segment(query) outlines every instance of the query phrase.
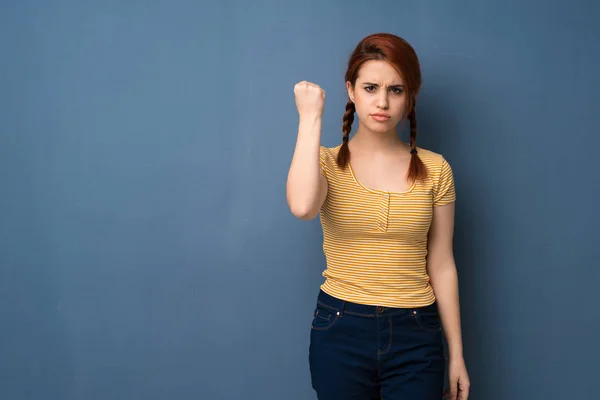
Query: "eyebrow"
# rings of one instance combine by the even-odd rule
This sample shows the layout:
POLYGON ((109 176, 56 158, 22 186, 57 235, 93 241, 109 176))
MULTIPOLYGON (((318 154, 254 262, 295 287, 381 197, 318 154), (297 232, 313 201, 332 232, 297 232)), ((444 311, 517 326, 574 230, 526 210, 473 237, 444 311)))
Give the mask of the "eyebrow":
MULTIPOLYGON (((387 87, 394 88, 404 88, 404 85, 402 84, 397 84, 395 85, 390 85, 387 87)), ((378 84, 370 82, 365 82, 362 84, 366 85, 371 86, 379 86, 378 84)))

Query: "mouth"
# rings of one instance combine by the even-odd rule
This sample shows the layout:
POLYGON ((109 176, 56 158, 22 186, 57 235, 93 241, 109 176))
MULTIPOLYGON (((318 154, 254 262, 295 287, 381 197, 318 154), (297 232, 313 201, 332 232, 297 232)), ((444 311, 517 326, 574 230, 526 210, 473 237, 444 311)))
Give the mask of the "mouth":
POLYGON ((374 113, 376 114, 371 114, 371 117, 377 121, 382 122, 389 120, 391 118, 389 115, 380 113, 374 113))

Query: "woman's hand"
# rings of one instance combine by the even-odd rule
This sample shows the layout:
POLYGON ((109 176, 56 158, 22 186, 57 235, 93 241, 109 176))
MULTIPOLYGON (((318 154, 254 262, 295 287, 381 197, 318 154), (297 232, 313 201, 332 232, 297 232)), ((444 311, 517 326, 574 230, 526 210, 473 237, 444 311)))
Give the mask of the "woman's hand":
POLYGON ((295 99, 298 111, 301 117, 314 117, 321 118, 324 108, 324 103, 326 95, 324 90, 316 84, 307 81, 297 82, 294 88, 295 99))
POLYGON ((444 400, 467 400, 469 393, 470 383, 464 359, 455 360, 450 359, 449 368, 449 388, 444 395, 444 400))

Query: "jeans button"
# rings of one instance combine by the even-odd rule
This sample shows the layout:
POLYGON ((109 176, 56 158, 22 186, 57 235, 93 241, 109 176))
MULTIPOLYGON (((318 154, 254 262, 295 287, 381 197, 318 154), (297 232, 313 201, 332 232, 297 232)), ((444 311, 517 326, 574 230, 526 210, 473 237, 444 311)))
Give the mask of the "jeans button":
POLYGON ((376 307, 377 313, 382 313, 385 309, 385 308, 381 306, 378 306, 376 307))

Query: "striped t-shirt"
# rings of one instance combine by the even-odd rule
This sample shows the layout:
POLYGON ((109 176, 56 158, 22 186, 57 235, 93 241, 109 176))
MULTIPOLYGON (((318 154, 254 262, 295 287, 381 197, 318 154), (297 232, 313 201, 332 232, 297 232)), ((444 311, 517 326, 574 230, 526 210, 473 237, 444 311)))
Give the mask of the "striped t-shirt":
POLYGON ((344 169, 337 167, 336 159, 340 146, 330 148, 320 147, 320 171, 328 180, 328 194, 321 209, 320 218, 323 231, 323 248, 327 264, 323 274, 325 281, 320 288, 328 294, 347 301, 370 305, 393 307, 413 307, 429 305, 435 301, 426 268, 427 245, 428 233, 432 219, 433 207, 447 204, 455 201, 455 189, 451 167, 442 155, 420 148, 417 153, 428 169, 429 177, 424 181, 415 181, 407 191, 400 193, 375 190, 363 186, 354 176, 351 165, 344 169))

